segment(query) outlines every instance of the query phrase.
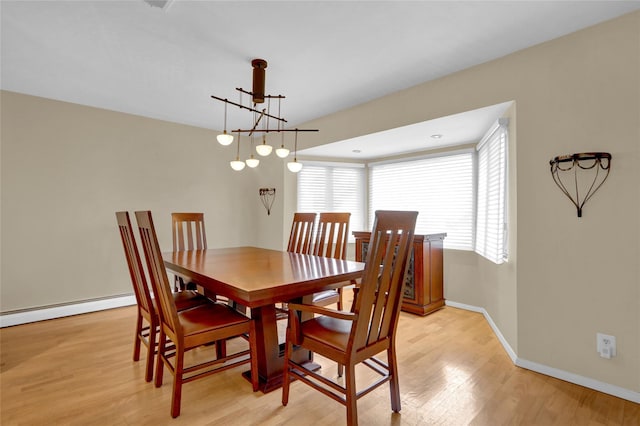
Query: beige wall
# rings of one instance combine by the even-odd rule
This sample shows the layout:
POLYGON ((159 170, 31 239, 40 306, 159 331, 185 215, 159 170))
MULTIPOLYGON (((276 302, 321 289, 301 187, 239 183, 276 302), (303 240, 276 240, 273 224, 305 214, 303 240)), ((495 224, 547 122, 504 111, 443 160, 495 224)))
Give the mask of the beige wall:
POLYGON ((640 392, 640 188, 640 29, 640 13, 636 12, 617 19, 449 76, 304 124, 323 130, 301 142, 301 149, 325 143, 461 112, 510 100, 516 101, 511 126, 517 126, 510 148, 510 232, 513 256, 508 264, 496 266, 470 253, 450 250, 445 254, 446 296, 449 300, 484 307, 519 358, 640 392), (586 206, 583 217, 578 220, 574 208, 551 180, 548 161, 554 156, 587 151, 608 151, 613 156, 611 177, 586 206), (594 348, 597 331, 617 336, 618 356, 611 360, 601 359, 594 348))
POLYGON ((170 213, 174 211, 204 211, 209 247, 255 245, 279 248, 283 193, 278 194, 272 215, 268 217, 257 194, 260 187, 276 187, 281 190, 282 162, 265 163, 260 170, 232 171, 227 163, 235 153, 218 145, 213 131, 2 91, 2 225, 1 308, 3 312, 131 293, 122 247, 115 226, 115 210, 152 210, 161 245, 165 249, 171 249, 170 213))
MULTIPOLYGON (((639 392, 640 384, 640 167, 640 12, 603 24, 306 124, 322 130, 299 141, 301 149, 511 100, 515 101, 511 125, 515 131, 510 146, 510 229, 512 258, 508 264, 496 266, 469 252, 448 250, 445 256, 445 294, 449 300, 484 307, 520 358, 639 392), (613 156, 611 177, 587 205, 581 219, 550 179, 548 161, 555 155, 596 150, 609 151, 613 156), (595 351, 596 332, 612 334, 618 338, 618 357, 604 361, 595 351)), ((273 158, 256 170, 233 173, 227 165, 232 153, 214 142, 214 132, 127 115, 2 92, 2 312, 130 292, 113 213, 117 209, 153 209, 164 247, 170 248, 169 212, 179 210, 200 210, 206 213, 210 246, 250 244, 281 248, 295 204, 295 179, 273 158), (279 190, 272 215, 267 217, 256 193, 261 186, 274 186, 279 190)))

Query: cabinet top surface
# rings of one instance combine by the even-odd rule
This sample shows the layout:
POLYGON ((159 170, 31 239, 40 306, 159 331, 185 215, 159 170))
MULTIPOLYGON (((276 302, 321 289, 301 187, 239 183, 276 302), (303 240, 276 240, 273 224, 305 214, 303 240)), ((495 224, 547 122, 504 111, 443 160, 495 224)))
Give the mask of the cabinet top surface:
MULTIPOLYGON (((447 233, 438 233, 434 234, 418 234, 414 235, 414 241, 420 241, 424 239, 428 240, 443 239, 447 236, 447 233)), ((371 233, 370 231, 352 231, 353 236, 357 238, 366 238, 368 239, 371 233)))

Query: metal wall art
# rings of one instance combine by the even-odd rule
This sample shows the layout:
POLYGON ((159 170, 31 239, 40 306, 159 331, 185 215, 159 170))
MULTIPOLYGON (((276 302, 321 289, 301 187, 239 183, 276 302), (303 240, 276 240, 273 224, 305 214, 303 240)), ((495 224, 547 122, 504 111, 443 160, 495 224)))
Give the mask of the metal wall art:
POLYGON ((564 194, 570 199, 577 209, 577 216, 582 218, 582 211, 585 204, 602 185, 609 175, 611 163, 611 154, 603 152, 591 152, 589 153, 577 153, 569 155, 558 156, 550 160, 550 170, 554 181, 564 194), (565 179, 566 183, 561 179, 565 179))
POLYGON ((271 208, 273 204, 275 198, 276 190, 275 188, 260 188, 259 191, 260 198, 266 210, 268 215, 270 215, 271 208))

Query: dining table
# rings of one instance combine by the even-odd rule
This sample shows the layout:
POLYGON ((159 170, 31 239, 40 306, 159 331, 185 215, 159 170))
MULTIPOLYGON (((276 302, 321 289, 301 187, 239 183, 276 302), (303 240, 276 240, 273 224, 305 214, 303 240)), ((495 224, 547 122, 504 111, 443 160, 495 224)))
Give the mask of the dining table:
MULTIPOLYGON (((200 286, 208 293, 223 296, 249 308, 251 317, 255 322, 260 390, 266 393, 281 387, 284 367, 284 343, 278 340, 277 314, 276 303, 296 302, 311 303, 313 293, 341 287, 361 278, 365 263, 256 247, 233 247, 162 253, 165 266, 171 272, 187 278, 200 286)), ((297 362, 306 363, 313 362, 313 354, 304 350, 295 350, 293 357, 297 362)), ((250 370, 242 374, 250 379, 250 370)))

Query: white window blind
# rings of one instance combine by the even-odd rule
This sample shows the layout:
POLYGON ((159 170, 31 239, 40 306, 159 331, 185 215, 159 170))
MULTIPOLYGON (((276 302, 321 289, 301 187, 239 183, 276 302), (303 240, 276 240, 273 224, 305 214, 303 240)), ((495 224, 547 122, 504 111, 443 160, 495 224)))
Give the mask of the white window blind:
POLYGON ((506 185, 506 175, 508 124, 508 119, 500 119, 481 141, 477 146, 478 156, 477 213, 475 251, 479 254, 496 263, 500 264, 507 260, 506 185))
POLYGON ((395 163, 370 165, 369 180, 369 223, 372 227, 375 210, 414 210, 419 211, 416 227, 416 234, 447 233, 444 243, 445 248, 473 250, 474 198, 473 162, 473 152, 465 151, 451 154, 395 163))
POLYGON ((352 241, 351 231, 360 231, 368 229, 364 226, 365 217, 364 208, 365 187, 364 182, 364 168, 359 166, 322 165, 309 164, 305 162, 303 169, 298 174, 298 199, 297 210, 301 212, 350 212, 349 237, 352 241))

